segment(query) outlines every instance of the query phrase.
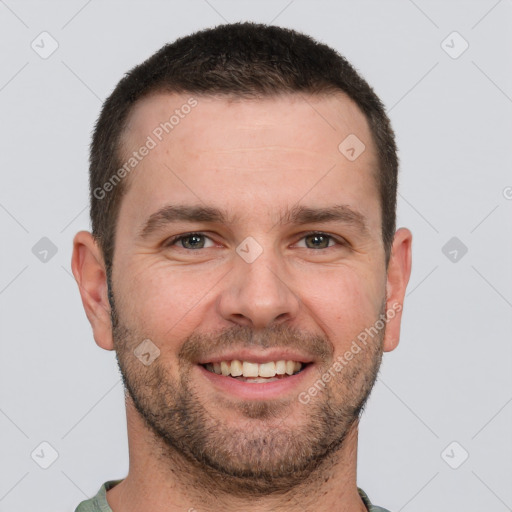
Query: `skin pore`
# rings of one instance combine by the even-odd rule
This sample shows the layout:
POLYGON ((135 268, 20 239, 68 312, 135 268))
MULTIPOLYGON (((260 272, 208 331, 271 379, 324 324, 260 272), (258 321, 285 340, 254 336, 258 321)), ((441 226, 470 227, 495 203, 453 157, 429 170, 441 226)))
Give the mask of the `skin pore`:
MULTIPOLYGON (((316 96, 295 94, 247 101, 194 95, 198 105, 172 128, 130 173, 119 212, 111 280, 113 302, 109 304, 106 273, 102 253, 90 233, 80 232, 75 236, 72 266, 97 345, 116 352, 125 385, 130 461, 129 475, 106 495, 113 512, 238 511, 333 511, 360 512, 366 510, 357 492, 356 479, 358 418, 377 376, 383 351, 393 351, 399 340, 401 310, 305 405, 297 397, 312 387, 350 347, 356 337, 395 305, 402 303, 410 273, 411 233, 403 228, 396 233, 387 269, 382 239, 380 202, 375 176, 378 161, 366 119, 354 103, 344 95, 316 96), (290 378, 293 383, 278 393, 247 398, 212 379, 200 364, 227 354, 275 355, 274 361, 286 354, 309 362, 304 371, 290 378), (355 161, 349 161, 337 148, 349 134, 355 134, 367 147, 355 161), (133 352, 147 338, 159 349, 160 355, 147 367, 133 352), (262 253, 248 263, 239 247, 262 253)), ((129 119, 123 143, 126 156, 144 144, 157 127, 192 97, 186 94, 155 94, 138 102, 129 119)))

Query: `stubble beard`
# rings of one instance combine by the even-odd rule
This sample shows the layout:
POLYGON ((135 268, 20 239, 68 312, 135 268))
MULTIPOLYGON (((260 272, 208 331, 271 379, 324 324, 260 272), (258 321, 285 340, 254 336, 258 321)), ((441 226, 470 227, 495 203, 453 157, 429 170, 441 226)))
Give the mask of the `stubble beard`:
POLYGON ((114 346, 126 393, 154 439, 158 451, 155 455, 163 462, 193 474, 202 485, 211 485, 215 490, 242 496, 255 496, 286 492, 310 479, 320 479, 322 471, 330 467, 352 428, 359 419, 376 380, 382 359, 383 328, 308 404, 301 404, 296 397, 262 402, 233 402, 221 397, 216 404, 206 404, 199 395, 191 378, 192 365, 188 357, 203 347, 217 346, 228 347, 230 340, 245 341, 249 344, 261 346, 283 346, 282 340, 289 340, 286 346, 297 346, 297 336, 316 349, 324 361, 318 373, 318 379, 333 366, 332 345, 328 339, 308 336, 282 325, 266 330, 256 341, 250 329, 238 326, 215 336, 200 334, 194 334, 183 343, 177 363, 178 379, 172 376, 163 358, 158 358, 149 366, 145 366, 134 356, 133 349, 145 338, 121 322, 111 295, 114 346), (230 425, 222 421, 222 407, 228 407, 242 418, 243 427, 230 425), (299 411, 302 424, 290 425, 286 411, 299 411))

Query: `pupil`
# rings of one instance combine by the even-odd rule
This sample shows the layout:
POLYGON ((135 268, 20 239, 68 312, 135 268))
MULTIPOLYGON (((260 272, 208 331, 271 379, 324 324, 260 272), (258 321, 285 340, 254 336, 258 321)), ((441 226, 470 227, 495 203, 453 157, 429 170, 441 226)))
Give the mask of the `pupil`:
POLYGON ((313 247, 311 248, 323 248, 327 247, 328 241, 328 237, 327 237, 323 235, 310 235, 309 239, 312 243, 313 247))
POLYGON ((184 239, 183 240, 183 245, 187 248, 197 248, 202 246, 201 242, 202 242, 201 236, 199 235, 191 235, 184 239))

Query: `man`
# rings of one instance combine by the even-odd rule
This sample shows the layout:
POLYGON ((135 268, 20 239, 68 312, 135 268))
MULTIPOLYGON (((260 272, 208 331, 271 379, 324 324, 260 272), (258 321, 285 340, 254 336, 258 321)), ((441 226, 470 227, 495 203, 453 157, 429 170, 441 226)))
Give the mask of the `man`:
POLYGON ((129 72, 106 101, 93 134, 90 164, 92 234, 82 231, 75 236, 72 266, 97 345, 115 351, 125 386, 130 462, 127 478, 106 482, 94 498, 80 504, 77 511, 151 512, 199 511, 381 511, 355 483, 358 420, 377 376, 383 351, 391 351, 398 345, 402 304, 410 272, 411 234, 406 228, 395 231, 397 159, 393 132, 380 100, 347 61, 330 48, 296 32, 270 26, 245 23, 220 26, 175 41, 129 72))

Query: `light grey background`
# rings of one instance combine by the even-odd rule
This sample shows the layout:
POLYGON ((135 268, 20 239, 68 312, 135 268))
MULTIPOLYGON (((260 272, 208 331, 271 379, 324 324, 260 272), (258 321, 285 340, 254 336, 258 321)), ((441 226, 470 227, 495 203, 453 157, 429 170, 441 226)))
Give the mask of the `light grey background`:
POLYGON ((360 431, 358 483, 376 503, 395 511, 512 511, 512 269, 512 117, 512 4, 510 0, 452 1, 245 1, 205 0, 153 2, 82 0, 51 2, 0 0, 0 66, 1 152, 0 220, 3 240, 0 273, 1 348, 0 367, 0 512, 72 511, 80 501, 94 494, 105 480, 124 477, 129 467, 122 386, 113 354, 95 346, 69 266, 73 233, 89 226, 87 207, 87 157, 91 131, 103 100, 127 70, 176 37, 227 21, 254 20, 299 29, 333 46, 355 64, 385 102, 397 134, 401 163, 399 222, 414 233, 413 271, 405 306, 402 337, 398 350, 385 355, 380 377, 364 414, 360 431), (58 49, 45 60, 31 48, 32 41, 41 52, 51 50, 51 40, 40 35, 45 30, 58 42, 58 49), (58 251, 53 257, 35 244, 43 237, 50 239, 58 251), (52 450, 40 442, 47 441, 59 455, 47 470, 39 466, 51 462, 52 450), (464 47, 464 39, 470 47, 457 58, 451 58, 464 47), (453 236, 457 245, 441 250, 453 236), (469 249, 462 255, 460 242, 469 249))

